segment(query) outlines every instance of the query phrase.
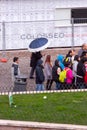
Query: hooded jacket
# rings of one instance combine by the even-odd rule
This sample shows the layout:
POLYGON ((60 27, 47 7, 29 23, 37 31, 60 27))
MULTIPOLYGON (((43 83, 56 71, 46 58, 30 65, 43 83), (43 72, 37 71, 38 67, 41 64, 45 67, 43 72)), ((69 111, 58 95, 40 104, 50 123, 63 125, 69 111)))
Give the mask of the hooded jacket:
POLYGON ((85 57, 80 60, 77 66, 77 75, 80 76, 80 77, 77 77, 77 81, 78 83, 82 82, 83 83, 84 82, 84 77, 86 72, 85 65, 84 65, 84 62, 85 62, 85 57), (81 78, 80 78, 81 77, 81 78))
POLYGON ((30 67, 36 67, 37 63, 37 62, 42 56, 43 55, 39 52, 32 52, 30 63, 30 67))
POLYGON ((62 71, 65 67, 63 63, 64 57, 63 55, 59 55, 58 54, 57 59, 59 62, 59 66, 61 67, 62 71))
POLYGON ((59 78, 59 74, 58 76, 57 71, 58 67, 61 69, 59 65, 59 61, 57 60, 56 59, 53 67, 52 70, 52 79, 56 82, 60 81, 58 80, 59 78))
POLYGON ((36 72, 36 84, 42 84, 44 82, 45 78, 43 70, 43 66, 42 65, 43 62, 40 58, 37 63, 36 70, 35 74, 36 72))

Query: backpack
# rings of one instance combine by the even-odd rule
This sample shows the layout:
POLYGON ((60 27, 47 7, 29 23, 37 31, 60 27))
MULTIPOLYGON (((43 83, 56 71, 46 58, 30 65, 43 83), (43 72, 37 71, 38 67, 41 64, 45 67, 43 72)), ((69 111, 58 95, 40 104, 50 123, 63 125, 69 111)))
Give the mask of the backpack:
POLYGON ((68 63, 72 63, 71 58, 72 57, 66 57, 65 59, 64 57, 63 64, 66 65, 68 63))
POLYGON ((66 81, 66 74, 69 69, 69 68, 62 70, 59 75, 59 80, 62 84, 63 83, 66 81))

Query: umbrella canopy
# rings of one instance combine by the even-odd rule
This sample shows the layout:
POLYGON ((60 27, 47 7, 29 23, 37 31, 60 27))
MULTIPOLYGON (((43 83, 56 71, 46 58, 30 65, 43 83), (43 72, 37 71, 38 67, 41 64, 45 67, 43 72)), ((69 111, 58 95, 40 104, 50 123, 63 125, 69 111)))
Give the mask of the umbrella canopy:
POLYGON ((48 39, 44 38, 38 38, 34 40, 29 44, 29 51, 32 52, 37 52, 43 50, 47 48, 49 44, 48 39))

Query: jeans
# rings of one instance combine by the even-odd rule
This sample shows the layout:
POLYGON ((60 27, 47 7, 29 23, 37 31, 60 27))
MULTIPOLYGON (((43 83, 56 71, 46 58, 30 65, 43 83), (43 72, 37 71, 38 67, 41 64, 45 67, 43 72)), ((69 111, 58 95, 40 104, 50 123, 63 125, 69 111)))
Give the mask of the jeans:
POLYGON ((82 89, 86 88, 86 84, 85 86, 84 82, 79 82, 78 84, 77 82, 77 87, 78 89, 82 89))
POLYGON ((53 81, 52 79, 48 79, 46 85, 46 90, 51 90, 51 88, 53 81))
POLYGON ((36 91, 43 91, 44 89, 44 85, 42 84, 36 84, 36 91))
POLYGON ((59 90, 60 88, 60 83, 58 82, 56 82, 56 90, 59 90))

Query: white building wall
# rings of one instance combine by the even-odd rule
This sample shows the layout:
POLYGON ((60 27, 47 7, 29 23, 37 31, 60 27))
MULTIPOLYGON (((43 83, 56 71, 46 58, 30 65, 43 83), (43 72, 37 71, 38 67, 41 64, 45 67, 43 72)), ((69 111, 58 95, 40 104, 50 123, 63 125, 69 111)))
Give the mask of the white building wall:
POLYGON ((87 0, 78 0, 80 1, 72 0, 0 0, 0 21, 22 21, 43 20, 48 20, 46 19, 50 20, 54 19, 54 12, 55 8, 68 8, 83 7, 87 7, 87 0))
MULTIPOLYGON (((0 0, 0 40, 1 44, 0 45, 0 49, 15 49, 28 48, 29 43, 35 38, 43 36, 48 38, 50 42, 50 46, 48 47, 57 47, 72 46, 72 30, 71 26, 64 27, 60 27, 56 26, 56 22, 54 20, 56 19, 55 14, 55 9, 62 8, 74 8, 78 6, 79 7, 87 7, 87 0, 78 0, 80 1, 72 0, 73 1, 69 0, 0 0), (2 22, 5 22, 5 30, 3 30, 2 22), (5 38, 3 38, 3 31, 5 31, 5 38)), ((77 35, 79 36, 75 36, 75 41, 74 45, 80 45, 87 40, 86 37, 87 28, 86 27, 82 27, 78 28, 78 26, 76 30, 76 35, 79 34, 77 35), (82 33, 81 35, 82 30, 84 30, 84 34, 83 32, 84 37, 82 39, 81 37, 82 33)))

